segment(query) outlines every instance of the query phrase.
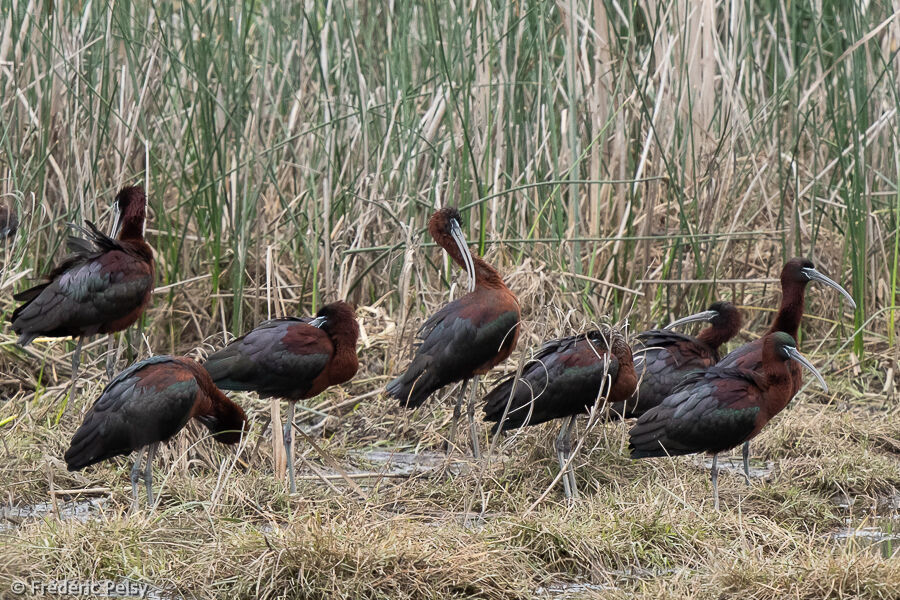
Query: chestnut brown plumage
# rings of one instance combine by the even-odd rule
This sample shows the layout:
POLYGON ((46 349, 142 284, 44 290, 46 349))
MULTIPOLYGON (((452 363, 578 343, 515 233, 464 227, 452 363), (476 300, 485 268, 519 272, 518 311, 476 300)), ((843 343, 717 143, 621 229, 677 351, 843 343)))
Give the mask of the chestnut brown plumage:
POLYGON ((72 362, 72 379, 70 391, 77 378, 81 349, 85 338, 100 333, 111 333, 123 330, 135 323, 149 304, 154 284, 155 272, 152 248, 143 240, 146 205, 146 198, 141 187, 125 187, 116 197, 115 206, 118 235, 115 239, 103 234, 91 221, 86 221, 86 228, 74 227, 84 234, 84 238, 70 236, 68 240, 70 255, 47 275, 45 282, 16 294, 14 299, 25 302, 13 312, 11 319, 13 329, 19 335, 18 344, 25 346, 38 337, 73 337, 78 339, 72 362))
MULTIPOLYGON (((204 365, 214 382, 223 390, 254 391, 261 397, 283 398, 289 401, 287 421, 283 429, 284 442, 289 458, 291 454, 293 420, 296 400, 314 398, 328 387, 349 381, 356 373, 359 365, 356 350, 359 328, 352 306, 341 300, 321 307, 314 319, 286 317, 265 321, 245 335, 234 340, 224 348, 210 355, 204 365)), ((291 494, 296 492, 293 463, 288 470, 291 494)))
POLYGON ((197 418, 210 430, 217 441, 227 444, 237 444, 245 427, 246 417, 242 409, 223 394, 213 383, 206 371, 194 361, 186 357, 155 356, 134 364, 113 378, 85 416, 83 423, 76 432, 64 457, 69 471, 75 471, 114 457, 137 451, 131 477, 134 508, 138 503, 138 483, 141 473, 141 461, 146 448, 147 456, 144 478, 149 505, 153 503, 152 480, 152 461, 159 443, 167 441, 184 427, 191 418, 197 418))
POLYGON ((639 333, 635 337, 639 344, 635 350, 635 367, 638 377, 638 388, 627 402, 613 404, 613 412, 626 418, 638 417, 660 403, 669 395, 685 375, 695 370, 709 368, 719 361, 719 348, 739 332, 742 324, 741 314, 732 303, 719 301, 713 303, 708 310, 676 320, 663 329, 656 329, 639 333), (671 330, 672 328, 698 321, 707 321, 711 324, 695 337, 671 330))
POLYGON ((711 472, 716 508, 718 508, 717 475, 717 454, 748 441, 757 435, 768 422, 784 408, 793 396, 791 366, 794 362, 811 370, 827 390, 825 383, 818 371, 797 349, 795 340, 788 333, 776 332, 765 335, 762 342, 761 363, 752 369, 717 364, 705 371, 698 371, 685 378, 673 393, 657 406, 644 413, 630 431, 631 458, 659 457, 707 452, 714 455, 711 472))
POLYGON ((637 380, 630 348, 621 334, 610 328, 550 341, 542 345, 523 369, 520 377, 511 376, 500 382, 486 397, 485 420, 494 423, 492 431, 507 430, 541 423, 556 419, 565 419, 555 444, 566 497, 578 496, 571 456, 571 435, 576 416, 589 412, 603 392, 607 403, 622 403, 634 393, 637 380))
POLYGON ((387 385, 386 390, 389 396, 399 400, 402 406, 416 408, 438 389, 459 381, 464 382, 454 409, 449 441, 453 443, 467 383, 471 380, 472 387, 467 412, 473 454, 476 458, 480 456, 477 427, 474 418, 474 404, 479 377, 509 357, 516 345, 519 332, 520 311, 517 299, 505 284, 497 271, 480 257, 471 255, 461 230, 462 218, 456 208, 443 208, 433 214, 429 222, 429 232, 439 246, 445 250, 454 262, 466 269, 469 279, 469 293, 445 306, 425 322, 418 333, 419 342, 412 360, 405 372, 387 385))
MULTIPOLYGON (((796 340, 804 311, 806 285, 811 282, 819 282, 835 289, 846 298, 851 307, 855 309, 856 305, 851 295, 840 285, 817 270, 810 260, 802 258, 792 258, 784 265, 780 277, 782 292, 781 305, 772 324, 762 337, 741 346, 731 352, 722 359, 721 366, 757 370, 763 362, 763 342, 765 335, 779 331, 786 333, 796 340)), ((802 368, 792 361, 788 366, 791 372, 792 388, 791 398, 797 393, 802 385, 802 368)), ((750 483, 749 470, 749 441, 743 445, 742 454, 746 480, 750 483)))

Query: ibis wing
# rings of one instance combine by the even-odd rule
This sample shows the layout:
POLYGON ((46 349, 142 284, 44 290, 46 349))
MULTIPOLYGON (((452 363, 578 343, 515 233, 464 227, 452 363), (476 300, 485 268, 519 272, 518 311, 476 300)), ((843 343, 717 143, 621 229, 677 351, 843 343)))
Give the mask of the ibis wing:
POLYGON ((541 423, 554 419, 586 412, 594 405, 603 384, 605 373, 615 379, 618 372, 618 360, 607 353, 605 341, 593 338, 592 332, 548 342, 542 345, 531 361, 526 364, 518 381, 514 384, 515 375, 505 379, 486 396, 485 420, 497 423, 494 427, 495 432, 509 402, 509 410, 503 425, 504 430, 541 423), (609 360, 609 367, 605 366, 605 360, 609 360))
POLYGON ((445 306, 425 323, 418 334, 421 339, 414 357, 406 372, 386 386, 388 394, 410 407, 419 406, 434 391, 446 385, 466 378, 495 360, 502 347, 514 339, 519 317, 517 311, 499 309, 493 306, 473 305, 466 301, 472 296, 466 296, 445 306))
POLYGON ((762 337, 743 345, 735 349, 724 357, 717 364, 722 367, 746 369, 747 370, 759 370, 762 365, 763 338, 762 337))
POLYGON ((189 419, 200 388, 192 372, 171 357, 159 356, 142 361, 122 372, 111 381, 86 415, 82 424, 76 432, 64 457, 69 470, 77 470, 118 455, 124 455, 152 443, 169 439, 183 427, 189 419))
POLYGON ((13 329, 20 335, 20 343, 26 344, 40 335, 56 337, 65 336, 91 335, 100 331, 104 324, 124 319, 143 305, 153 287, 153 264, 126 250, 117 247, 108 251, 73 257, 65 261, 50 274, 48 282, 20 293, 16 297, 27 302, 15 310, 12 316, 13 329))
POLYGON ((630 432, 631 453, 633 458, 722 451, 736 446, 750 437, 756 426, 761 391, 756 374, 740 370, 715 368, 703 373, 693 374, 660 404, 642 415, 630 432))
POLYGON ((661 403, 667 396, 671 394, 687 373, 699 369, 706 369, 715 364, 719 357, 716 351, 697 339, 681 333, 667 330, 650 330, 636 336, 644 349, 635 353, 640 359, 636 361, 635 367, 639 380, 638 388, 628 403, 625 416, 636 417, 661 403))
POLYGON ((329 337, 323 330, 307 324, 302 319, 286 318, 266 321, 250 332, 209 357, 204 365, 218 387, 230 390, 257 391, 262 397, 273 396, 295 399, 302 398, 312 386, 313 382, 324 370, 334 354, 334 347, 329 337))

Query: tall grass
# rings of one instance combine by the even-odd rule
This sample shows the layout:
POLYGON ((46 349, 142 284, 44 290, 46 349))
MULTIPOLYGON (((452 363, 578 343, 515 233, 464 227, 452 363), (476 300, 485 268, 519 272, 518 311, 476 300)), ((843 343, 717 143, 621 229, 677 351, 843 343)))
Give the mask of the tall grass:
MULTIPOLYGON (((726 296, 748 307, 749 329, 766 322, 778 288, 745 283, 657 284, 654 280, 721 280, 776 276, 784 257, 808 254, 832 277, 850 282, 859 306, 854 325, 861 326, 867 309, 895 305, 898 225, 897 51, 900 29, 889 1, 828 4, 777 0, 621 1, 381 3, 330 0, 286 5, 265 0, 224 4, 160 2, 152 6, 93 2, 62 11, 44 1, 0 0, 0 192, 26 215, 23 236, 12 246, 7 273, 34 275, 48 266, 63 243, 62 220, 105 219, 115 190, 125 182, 146 181, 152 209, 150 232, 165 293, 156 300, 147 331, 158 349, 183 349, 224 328, 235 335, 265 315, 267 267, 273 275, 275 312, 295 313, 339 296, 367 304, 383 300, 392 313, 417 316, 423 295, 452 280, 433 252, 420 250, 424 223, 433 207, 447 203, 466 207, 467 234, 507 272, 519 265, 565 273, 560 299, 593 315, 630 316, 642 325, 726 296), (596 281, 642 291, 644 299, 596 281)), ((895 339, 895 314, 890 310, 855 341, 859 353, 865 339, 895 339)), ((843 309, 829 292, 810 297, 813 311, 841 323, 843 309)))

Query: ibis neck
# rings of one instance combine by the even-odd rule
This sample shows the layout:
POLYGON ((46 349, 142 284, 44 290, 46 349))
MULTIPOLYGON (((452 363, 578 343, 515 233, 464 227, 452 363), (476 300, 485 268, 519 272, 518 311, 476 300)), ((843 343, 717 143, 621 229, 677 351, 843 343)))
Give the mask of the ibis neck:
POLYGON ((123 217, 123 222, 118 237, 119 240, 143 240, 144 230, 144 225, 145 213, 142 207, 136 214, 128 215, 123 217))
POLYGON ((340 331, 329 334, 335 347, 335 353, 329 367, 329 373, 328 377, 330 385, 336 385, 350 380, 356 373, 359 367, 358 356, 356 350, 356 344, 358 337, 358 329, 354 332, 340 331))
POLYGON ((612 402, 619 402, 627 399, 634 393, 637 383, 637 376, 634 367, 632 351, 627 346, 619 351, 615 351, 616 349, 614 344, 615 355, 619 364, 617 375, 609 394, 609 400, 612 402))
POLYGON ((191 417, 209 417, 203 422, 211 432, 215 434, 226 432, 216 436, 217 441, 228 444, 238 443, 247 420, 246 415, 241 407, 230 399, 213 383, 208 374, 198 365, 191 363, 185 363, 195 375, 200 387, 197 400, 191 412, 191 417))
POLYGON ((789 365, 794 361, 777 360, 764 362, 764 369, 766 385, 764 396, 765 408, 769 415, 773 416, 785 408, 794 395, 793 382, 789 365))
MULTIPOLYGON (((433 230, 431 232, 434 240, 463 271, 467 270, 466 264, 458 246, 453 238, 449 234, 442 232, 433 230)), ((472 259, 477 259, 474 255, 472 259)))
POLYGON ((475 269, 475 279, 476 287, 480 286, 494 288, 506 287, 498 271, 480 257, 473 254, 473 261, 475 269))
POLYGON ((715 350, 735 336, 740 330, 742 323, 741 315, 735 310, 726 312, 724 320, 711 325, 700 332, 698 339, 710 347, 715 350))
POLYGON ((801 320, 804 312, 806 283, 792 282, 782 285, 783 294, 780 308, 776 316, 775 320, 769 328, 768 333, 781 331, 789 334, 796 339, 801 320))
POLYGON ((729 340, 735 334, 722 327, 710 326, 705 328, 697 335, 697 339, 711 348, 716 350, 723 344, 729 340))

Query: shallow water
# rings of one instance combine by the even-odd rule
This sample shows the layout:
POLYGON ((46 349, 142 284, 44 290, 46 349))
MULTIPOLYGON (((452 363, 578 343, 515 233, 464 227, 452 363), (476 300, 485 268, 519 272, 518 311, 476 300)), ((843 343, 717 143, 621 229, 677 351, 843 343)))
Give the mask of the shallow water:
MULTIPOLYGON (((773 461, 766 461, 750 459, 750 479, 767 479, 772 473, 774 466, 773 461)), ((733 473, 743 478, 743 463, 741 457, 722 457, 720 456, 718 460, 718 469, 720 473, 724 472, 733 473)), ((712 465, 712 458, 704 458, 704 463, 706 470, 711 469, 712 465)))
MULTIPOLYGON (((373 470, 386 475, 403 476, 411 476, 439 471, 445 469, 450 474, 456 475, 462 472, 467 466, 464 458, 435 452, 422 452, 418 453, 399 451, 377 450, 368 450, 366 451, 354 451, 349 453, 350 458, 355 462, 359 462, 377 465, 373 470)), ((365 473, 363 471, 357 472, 348 471, 349 474, 365 473)))
POLYGON ((617 589, 613 586, 602 585, 589 583, 568 583, 560 582, 537 588, 534 592, 534 599, 573 600, 580 597, 587 592, 596 591, 607 591, 617 589))
POLYGON ((870 547, 884 558, 889 558, 900 552, 900 527, 897 520, 889 520, 870 526, 863 526, 856 528, 848 527, 829 534, 831 540, 839 543, 852 544, 862 548, 870 547))
MULTIPOLYGON (((27 521, 48 518, 56 518, 56 511, 52 502, 42 502, 31 505, 19 506, 6 506, 0 507, 0 531, 14 529, 27 521)), ((74 501, 61 501, 56 502, 61 520, 75 519, 84 522, 97 518, 107 504, 109 500, 106 496, 74 501)))
POLYGON ((839 496, 834 498, 835 505, 846 514, 844 527, 826 535, 829 540, 841 544, 854 545, 861 548, 869 548, 880 553, 882 557, 888 558, 900 552, 900 493, 888 496, 872 497, 851 497, 839 496), (870 514, 860 517, 860 510, 870 514))

